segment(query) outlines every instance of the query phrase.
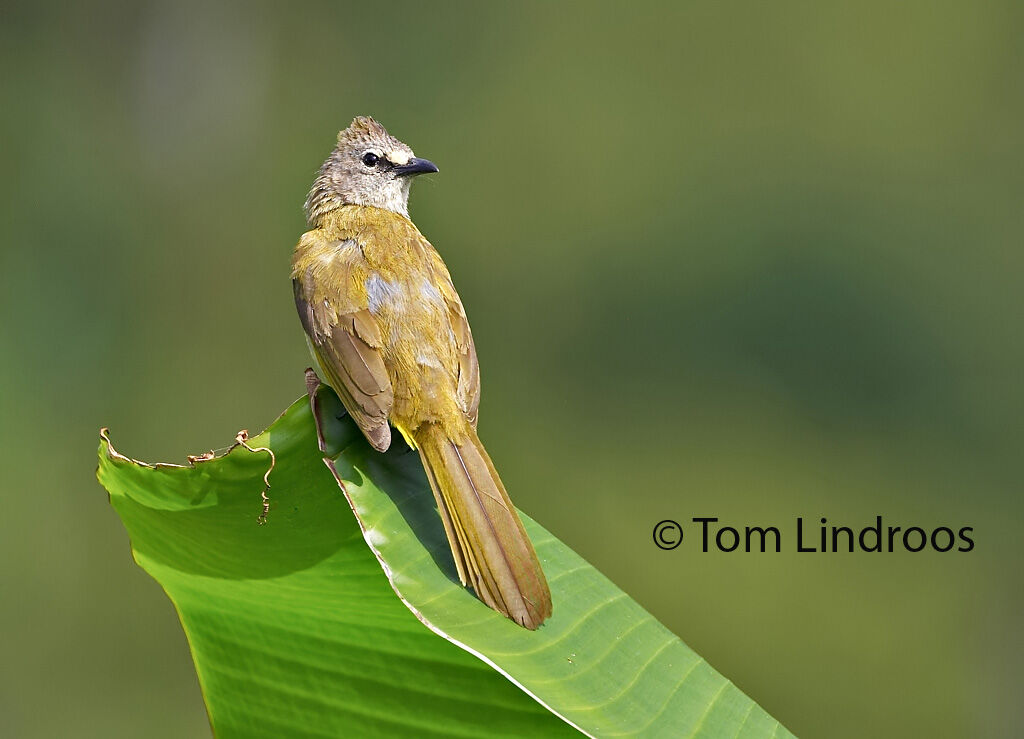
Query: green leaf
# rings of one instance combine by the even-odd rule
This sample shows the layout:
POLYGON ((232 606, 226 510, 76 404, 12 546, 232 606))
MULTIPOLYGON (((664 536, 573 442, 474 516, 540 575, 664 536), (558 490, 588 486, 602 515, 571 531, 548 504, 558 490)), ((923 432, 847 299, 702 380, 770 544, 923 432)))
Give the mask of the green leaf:
POLYGON ((322 390, 318 397, 328 450, 340 453, 333 465, 345 488, 348 505, 320 451, 308 398, 301 398, 264 433, 222 457, 185 465, 146 465, 118 454, 103 435, 98 476, 129 533, 136 562, 160 583, 176 607, 191 648, 214 734, 219 737, 534 736, 578 735, 569 724, 592 736, 739 737, 791 736, 787 731, 611 582, 527 516, 523 519, 550 580, 555 614, 537 632, 526 631, 486 607, 458 583, 445 538, 418 456, 397 442, 386 455, 371 450, 333 397, 322 390), (274 450, 268 524, 259 527, 256 520, 270 456, 261 446, 274 450))

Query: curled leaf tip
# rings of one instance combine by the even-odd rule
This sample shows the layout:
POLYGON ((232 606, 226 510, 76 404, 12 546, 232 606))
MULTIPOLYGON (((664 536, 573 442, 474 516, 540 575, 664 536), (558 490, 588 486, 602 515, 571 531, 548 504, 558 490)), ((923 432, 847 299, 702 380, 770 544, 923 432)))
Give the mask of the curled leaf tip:
POLYGON ((276 457, 273 451, 268 447, 252 447, 247 442, 249 435, 247 429, 242 429, 236 435, 236 444, 241 446, 253 453, 265 452, 269 454, 271 459, 270 466, 263 475, 264 487, 261 493, 262 512, 257 516, 258 525, 262 525, 266 524, 270 508, 270 500, 268 493, 270 486, 269 477, 271 473, 276 465, 276 457))

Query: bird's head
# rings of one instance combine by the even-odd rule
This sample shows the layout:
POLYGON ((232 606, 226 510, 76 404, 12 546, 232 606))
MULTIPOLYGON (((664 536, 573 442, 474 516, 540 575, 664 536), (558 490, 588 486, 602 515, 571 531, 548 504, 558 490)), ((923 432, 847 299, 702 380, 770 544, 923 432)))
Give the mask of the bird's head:
POLYGON ((322 166, 305 203, 305 210, 309 224, 315 227, 326 213, 347 204, 374 206, 407 216, 410 186, 415 175, 439 171, 430 160, 416 158, 409 147, 389 134, 380 124, 370 117, 356 117, 350 126, 339 133, 337 145, 322 166))

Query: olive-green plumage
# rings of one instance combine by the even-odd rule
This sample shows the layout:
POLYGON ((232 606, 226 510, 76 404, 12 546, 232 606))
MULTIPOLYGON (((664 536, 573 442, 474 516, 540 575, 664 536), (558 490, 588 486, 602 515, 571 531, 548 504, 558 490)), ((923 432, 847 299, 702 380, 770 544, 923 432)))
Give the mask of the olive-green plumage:
POLYGON ((410 179, 418 173, 438 171, 431 162, 413 157, 412 152, 371 118, 358 118, 338 137, 338 146, 324 164, 305 204, 311 230, 302 235, 293 255, 292 270, 296 306, 324 379, 332 386, 371 444, 381 452, 390 446, 393 425, 421 455, 460 577, 485 603, 529 629, 537 628, 551 613, 551 597, 540 563, 499 477, 476 432, 480 379, 475 348, 463 306, 441 257, 406 215, 410 179))

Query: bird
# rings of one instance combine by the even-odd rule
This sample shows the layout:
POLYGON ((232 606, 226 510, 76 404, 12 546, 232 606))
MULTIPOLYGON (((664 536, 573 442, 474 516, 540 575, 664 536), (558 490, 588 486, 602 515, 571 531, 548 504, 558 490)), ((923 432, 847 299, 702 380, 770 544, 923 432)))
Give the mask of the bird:
POLYGON ((480 372, 474 341, 463 305, 441 256, 408 217, 410 187, 416 176, 439 172, 435 163, 419 157, 370 116, 360 116, 338 134, 336 145, 319 170, 304 205, 309 230, 301 236, 292 257, 292 281, 297 310, 311 350, 325 382, 332 387, 370 445, 382 453, 393 443, 392 427, 420 455, 462 586, 470 586, 483 603, 531 631, 552 615, 551 593, 536 551, 477 432, 480 397, 480 372))

